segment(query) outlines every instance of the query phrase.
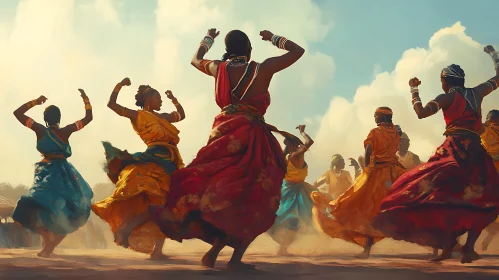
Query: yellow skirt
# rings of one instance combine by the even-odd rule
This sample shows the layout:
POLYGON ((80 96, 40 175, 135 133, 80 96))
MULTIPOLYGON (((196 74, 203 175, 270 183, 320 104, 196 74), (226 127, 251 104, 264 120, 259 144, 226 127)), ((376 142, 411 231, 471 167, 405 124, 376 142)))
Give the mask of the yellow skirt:
POLYGON ((314 202, 314 206, 313 210, 314 220, 322 229, 327 234, 333 238, 339 238, 351 243, 364 246, 368 236, 373 237, 375 243, 380 241, 385 237, 382 233, 376 230, 371 226, 371 222, 376 215, 380 212, 380 206, 382 201, 386 196, 389 188, 396 179, 406 171, 401 166, 396 164, 385 164, 377 166, 369 166, 364 171, 342 195, 335 200, 331 201, 327 195, 319 192, 314 192, 310 195, 314 202))
MULTIPOLYGON (((114 193, 109 197, 92 205, 93 212, 109 224, 113 234, 132 218, 147 211, 150 206, 163 206, 166 201, 166 196, 169 190, 170 182, 170 176, 158 165, 154 163, 142 163, 127 165, 120 173, 114 193)), ((129 248, 136 251, 144 253, 151 253, 153 249, 156 240, 167 238, 153 221, 149 221, 144 224, 133 231, 129 238, 129 248)))

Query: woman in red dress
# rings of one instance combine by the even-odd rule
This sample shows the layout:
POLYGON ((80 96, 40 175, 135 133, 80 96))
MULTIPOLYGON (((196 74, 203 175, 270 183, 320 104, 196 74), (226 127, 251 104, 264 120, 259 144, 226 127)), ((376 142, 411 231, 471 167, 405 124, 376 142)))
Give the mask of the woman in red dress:
POLYGON ((219 33, 214 29, 210 29, 197 50, 191 64, 205 74, 215 78, 215 100, 222 111, 215 119, 207 145, 200 150, 191 164, 173 174, 170 191, 165 208, 151 208, 151 215, 166 235, 178 241, 191 238, 198 238, 214 245, 202 259, 202 264, 207 267, 214 267, 219 252, 227 245, 234 248, 234 253, 228 264, 229 269, 252 269, 253 266, 242 263, 241 259, 248 246, 259 235, 265 232, 273 225, 279 205, 282 183, 286 170, 286 162, 280 145, 271 132, 276 132, 286 137, 297 138, 265 123, 264 116, 270 102, 269 86, 274 74, 292 65, 303 55, 304 49, 284 37, 275 35, 268 31, 259 32, 263 40, 272 42, 275 46, 288 51, 281 56, 269 58, 259 63, 250 60, 252 48, 249 38, 242 31, 234 30, 228 33, 225 39, 226 53, 221 60, 205 60, 204 56, 211 47, 219 33))
POLYGON ((446 93, 438 96, 423 108, 417 87, 422 83, 416 78, 410 80, 414 109, 420 119, 435 115, 441 108, 446 122, 445 140, 428 162, 415 168, 401 176, 391 187, 381 206, 381 212, 375 219, 373 223, 375 227, 393 239, 406 241, 442 249, 442 253, 432 261, 441 261, 451 257, 452 249, 457 243, 456 238, 468 232, 467 242, 462 249, 462 263, 469 263, 480 258, 474 250, 474 245, 482 230, 497 218, 499 211, 499 175, 495 169, 492 158, 481 145, 479 133, 481 126, 481 105, 484 97, 497 88, 499 83, 499 56, 491 46, 487 46, 484 51, 491 55, 495 64, 496 76, 474 88, 464 88, 464 71, 457 65, 451 65, 443 69, 441 76, 442 88, 446 93))

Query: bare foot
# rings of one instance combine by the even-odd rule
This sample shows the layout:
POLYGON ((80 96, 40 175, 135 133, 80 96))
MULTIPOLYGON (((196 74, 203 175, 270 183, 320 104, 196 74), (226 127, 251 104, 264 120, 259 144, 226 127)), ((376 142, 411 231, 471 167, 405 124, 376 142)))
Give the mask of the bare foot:
POLYGON ((447 259, 450 259, 452 255, 452 250, 444 249, 440 255, 435 258, 430 259, 430 261, 435 262, 440 262, 447 259))
POLYGON ((432 258, 437 258, 438 256, 438 249, 435 248, 433 249, 432 258))
POLYGON ((38 253, 37 254, 38 257, 46 258, 50 258, 51 254, 52 253, 48 250, 44 249, 38 253))
POLYGON ((280 248, 278 252, 277 253, 278 256, 290 256, 292 255, 288 252, 287 248, 280 248))
POLYGON ((240 262, 233 262, 229 261, 228 265, 227 263, 227 267, 229 270, 238 271, 256 271, 256 269, 254 265, 244 263, 239 261, 240 262))
POLYGON ((481 256, 474 251, 470 252, 463 252, 463 256, 461 260, 461 263, 472 263, 474 261, 481 259, 481 256))
POLYGON ((363 252, 355 256, 355 258, 360 259, 368 259, 370 255, 370 252, 368 251, 363 251, 363 252))
POLYGON ((160 261, 169 260, 170 258, 170 257, 161 253, 157 254, 151 254, 149 258, 149 260, 154 261, 160 261))
POLYGON ((203 256, 203 257, 201 261, 203 267, 214 268, 215 266, 216 260, 216 256, 215 256, 209 252, 203 256))
POLYGON ((128 248, 129 246, 128 240, 129 234, 128 234, 122 229, 118 229, 114 235, 114 241, 117 245, 122 247, 124 248, 128 248))

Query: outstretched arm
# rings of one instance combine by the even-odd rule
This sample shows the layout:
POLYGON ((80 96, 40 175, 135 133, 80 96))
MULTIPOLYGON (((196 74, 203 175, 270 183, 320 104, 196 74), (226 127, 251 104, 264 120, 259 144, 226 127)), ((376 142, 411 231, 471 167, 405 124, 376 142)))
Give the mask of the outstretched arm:
POLYGON ((129 78, 126 78, 116 85, 111 95, 108 103, 107 106, 116 113, 121 116, 128 118, 133 121, 136 120, 137 116, 137 111, 129 109, 125 107, 118 104, 117 103, 117 98, 122 86, 130 86, 131 82, 129 78))
POLYGON ((61 132, 69 138, 69 137, 72 133, 77 131, 80 130, 87 125, 93 120, 92 107, 89 100, 88 96, 86 94, 83 89, 78 89, 81 94, 81 97, 84 103, 85 107, 85 116, 83 119, 79 120, 72 124, 68 125, 61 129, 61 132))
POLYGON ((173 123, 182 121, 185 117, 185 113, 183 107, 173 95, 173 93, 169 90, 168 89, 165 93, 168 98, 169 99, 170 99, 177 110, 170 113, 165 113, 161 114, 161 117, 167 120, 168 122, 173 123))
POLYGON ((490 55, 492 59, 495 68, 496 74, 496 75, 485 82, 479 85, 473 89, 482 99, 493 91, 497 89, 499 85, 499 55, 494 48, 490 45, 489 45, 484 48, 484 51, 490 55))
POLYGON ((419 91, 418 87, 422 82, 417 78, 412 78, 409 82, 411 89, 412 97, 412 101, 413 107, 419 119, 426 118, 435 114, 441 109, 446 109, 451 106, 453 101, 452 96, 446 94, 442 94, 438 95, 435 99, 428 102, 423 108, 421 99, 419 95, 419 91))
POLYGON ((215 29, 210 29, 205 37, 204 37, 199 46, 191 61, 191 65, 195 67, 200 71, 210 76, 216 77, 218 66, 221 62, 220 60, 208 60, 204 59, 205 54, 207 53, 214 43, 215 38, 221 33, 215 29))
POLYGON ((34 121, 34 120, 24 114, 28 111, 28 110, 37 105, 40 105, 46 102, 47 98, 44 96, 40 96, 40 97, 24 104, 14 111, 14 115, 18 120, 20 123, 33 130, 37 135, 38 136, 42 135, 45 129, 46 128, 42 125, 34 121))
POLYGON ((281 49, 289 51, 281 56, 269 58, 262 62, 260 66, 260 71, 264 71, 270 74, 273 74, 285 69, 293 64, 304 54, 305 50, 300 46, 284 37, 276 35, 269 31, 265 30, 260 32, 260 36, 262 36, 262 40, 266 41, 270 41, 273 45, 281 49))

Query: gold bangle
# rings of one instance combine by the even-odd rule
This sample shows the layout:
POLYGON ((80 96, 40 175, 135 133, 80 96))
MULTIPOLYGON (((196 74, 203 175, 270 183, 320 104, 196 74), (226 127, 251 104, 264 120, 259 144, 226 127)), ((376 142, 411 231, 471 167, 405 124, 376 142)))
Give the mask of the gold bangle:
POLYGON ((33 100, 31 101, 26 104, 28 108, 29 109, 35 106, 36 104, 36 100, 33 100))
POLYGON ((90 103, 86 104, 85 105, 85 110, 93 109, 92 108, 92 107, 90 103))
POLYGON ((121 83, 118 83, 113 90, 113 92, 119 92, 122 87, 121 83))

